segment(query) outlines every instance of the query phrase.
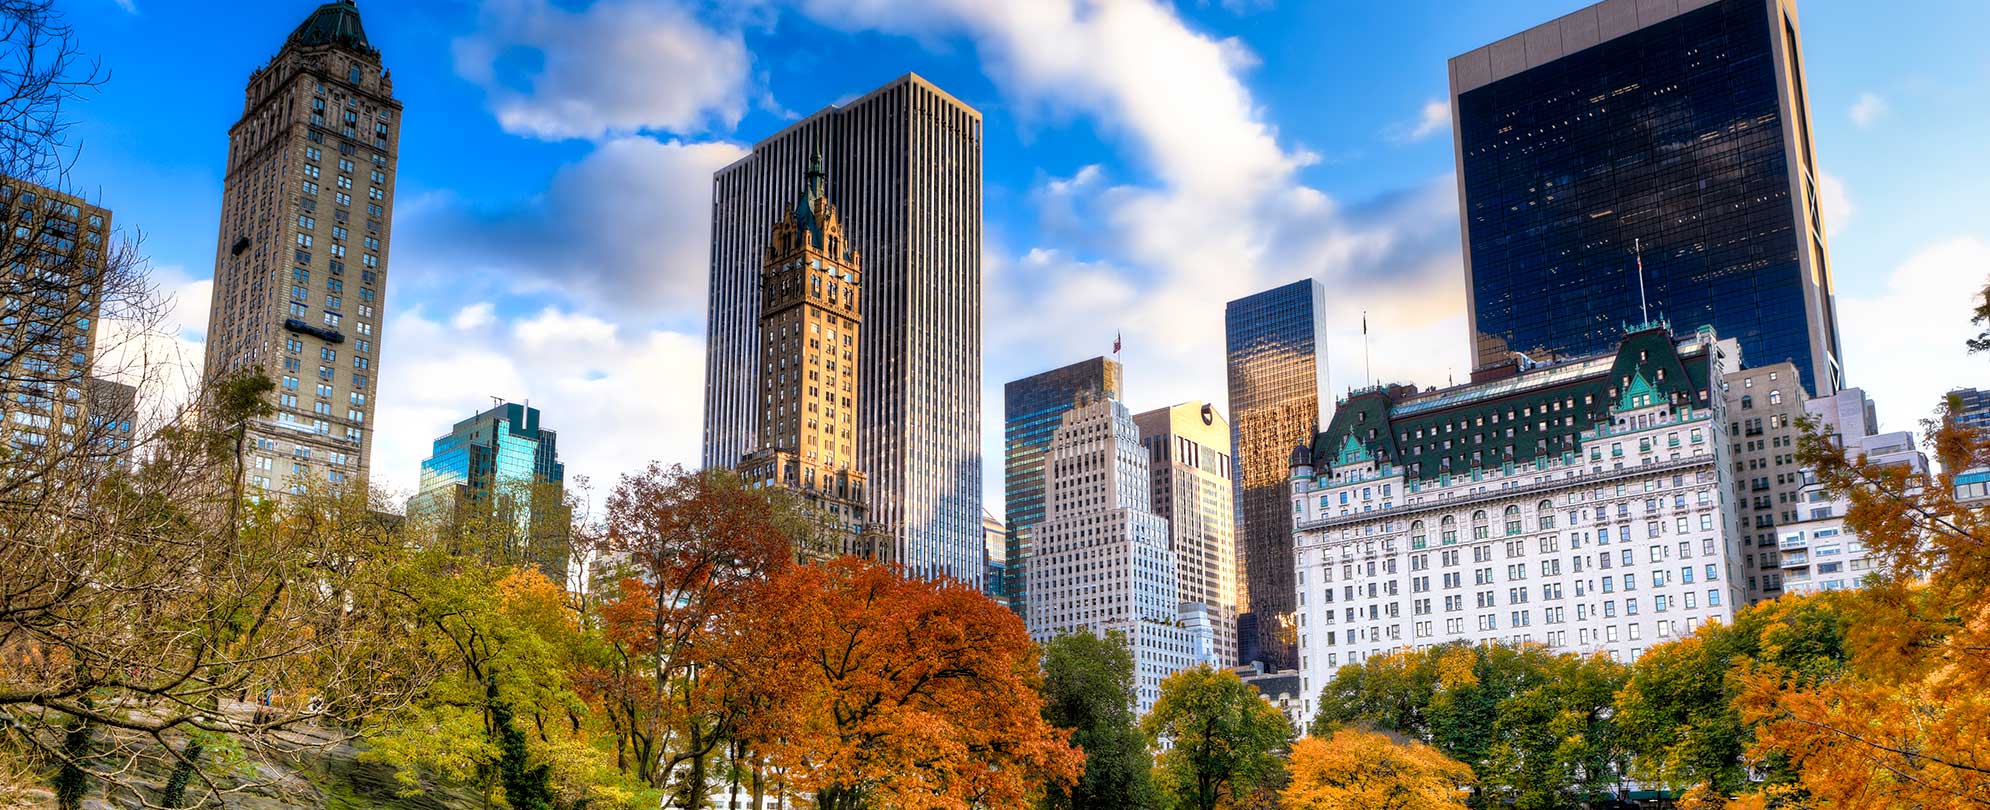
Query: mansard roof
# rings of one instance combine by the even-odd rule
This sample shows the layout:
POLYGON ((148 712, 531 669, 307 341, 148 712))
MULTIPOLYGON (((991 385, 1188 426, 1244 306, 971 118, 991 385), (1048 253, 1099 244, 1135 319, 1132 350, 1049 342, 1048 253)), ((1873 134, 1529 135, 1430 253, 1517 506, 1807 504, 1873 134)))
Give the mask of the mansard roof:
POLYGON ((295 29, 287 41, 287 46, 309 46, 338 45, 369 54, 378 53, 369 44, 361 23, 359 12, 353 0, 335 0, 320 6, 295 29))
POLYGON ((1340 403, 1328 428, 1317 436, 1310 452, 1316 470, 1323 476, 1335 469, 1372 463, 1405 468, 1414 479, 1435 480, 1441 475, 1529 462, 1575 449, 1580 433, 1608 420, 1612 411, 1672 402, 1698 408, 1710 406, 1710 340, 1674 337, 1663 323, 1632 328, 1613 352, 1527 370, 1502 379, 1421 392, 1413 386, 1376 387, 1355 392, 1340 403))

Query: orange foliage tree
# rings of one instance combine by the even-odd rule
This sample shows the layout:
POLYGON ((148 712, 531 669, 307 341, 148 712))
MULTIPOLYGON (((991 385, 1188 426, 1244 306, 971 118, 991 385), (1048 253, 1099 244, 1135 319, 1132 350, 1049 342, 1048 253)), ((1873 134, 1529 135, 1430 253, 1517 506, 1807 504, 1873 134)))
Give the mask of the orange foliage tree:
POLYGON ((1833 490, 1850 499, 1846 523, 1883 562, 1885 572, 1847 602, 1849 666, 1837 677, 1819 682, 1768 662, 1747 665, 1741 676, 1746 686, 1735 703, 1747 720, 1761 724, 1755 748, 1762 754, 1785 754, 1799 774, 1792 800, 1823 806, 1880 808, 1990 806, 1990 515, 1956 499, 1956 474, 1990 465, 1990 442, 1955 421, 1955 403, 1949 402, 1925 425, 1941 472, 1930 476, 1854 458, 1815 433, 1804 440, 1799 457, 1833 490))
POLYGON ((736 477, 723 471, 694 472, 652 464, 642 473, 624 477, 606 503, 605 550, 626 557, 625 573, 600 611, 609 648, 608 662, 580 679, 616 726, 618 762, 652 785, 667 788, 681 806, 702 806, 711 783, 708 767, 715 754, 737 737, 742 674, 727 653, 729 635, 760 602, 768 581, 793 567, 793 541, 802 528, 775 496, 744 487, 736 477))
POLYGON ((1048 783, 1071 785, 1080 771, 1082 755, 1041 718, 1038 653, 1017 617, 973 590, 954 584, 907 578, 888 567, 851 557, 819 565, 794 567, 773 578, 760 599, 744 608, 731 657, 754 675, 758 696, 748 720, 750 735, 797 790, 811 792, 819 810, 880 806, 899 808, 1021 807, 1048 783))
POLYGON ((1287 810, 1465 810, 1468 786, 1473 782, 1472 768, 1449 757, 1431 746, 1413 741, 1403 745, 1377 732, 1343 728, 1326 738, 1307 736, 1293 745, 1288 764, 1290 783, 1280 794, 1281 806, 1287 810))

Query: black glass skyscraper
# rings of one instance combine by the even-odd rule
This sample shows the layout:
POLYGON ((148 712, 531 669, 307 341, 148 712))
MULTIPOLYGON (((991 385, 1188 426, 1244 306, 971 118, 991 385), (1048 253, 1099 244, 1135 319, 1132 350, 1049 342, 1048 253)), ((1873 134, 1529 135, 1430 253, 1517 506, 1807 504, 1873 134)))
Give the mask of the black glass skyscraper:
POLYGON ((1306 279, 1229 302, 1225 311, 1228 386, 1234 465, 1236 541, 1241 559, 1241 601, 1250 613, 1240 619, 1240 651, 1245 658, 1264 661, 1272 671, 1298 667, 1289 462, 1294 447, 1309 443, 1320 428, 1323 403, 1328 407, 1323 287, 1316 280, 1306 279), (1254 627, 1256 643, 1241 637, 1254 627))
POLYGON ((1013 611, 1027 618, 1027 568, 1034 548, 1033 529, 1044 517, 1045 453, 1065 414, 1080 402, 1122 398, 1122 371, 1118 362, 1104 357, 1097 357, 1004 384, 1004 473, 1006 548, 1004 595, 1013 611))
POLYGON ((1512 352, 1568 356, 1607 350, 1628 325, 1663 318, 1683 331, 1711 323, 1719 335, 1739 338, 1745 365, 1792 361, 1811 392, 1827 396, 1842 384, 1832 287, 1818 202, 1797 25, 1791 0, 1609 0, 1455 58, 1450 65, 1471 322, 1480 366, 1508 359, 1512 352))

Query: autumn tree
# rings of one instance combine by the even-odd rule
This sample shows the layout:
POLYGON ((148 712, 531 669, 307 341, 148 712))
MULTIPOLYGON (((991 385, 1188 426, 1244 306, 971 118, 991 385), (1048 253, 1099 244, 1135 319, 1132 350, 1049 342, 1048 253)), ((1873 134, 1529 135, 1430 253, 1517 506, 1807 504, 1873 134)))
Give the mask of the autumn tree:
POLYGON ((744 704, 742 670, 729 655, 743 615, 762 605, 767 582, 793 567, 795 538, 804 532, 799 518, 767 490, 749 489, 728 471, 687 471, 653 464, 641 473, 625 476, 607 500, 604 550, 627 561, 601 612, 609 650, 608 662, 588 676, 588 685, 617 728, 617 758, 644 782, 669 789, 680 806, 701 807, 711 787, 711 764, 739 734, 744 704))
POLYGON ((1383 734, 1344 727, 1325 738, 1307 736, 1294 744, 1288 762, 1290 784, 1279 794, 1284 810, 1465 810, 1466 789, 1473 781, 1472 769, 1428 745, 1413 741, 1400 743, 1383 734))
POLYGON ((1037 651, 1016 615, 959 583, 909 578, 890 567, 852 557, 820 564, 794 567, 775 575, 763 597, 746 606, 735 659, 757 672, 756 688, 769 696, 747 729, 753 740, 788 777, 790 789, 811 794, 819 810, 879 807, 910 808, 1021 807, 1048 784, 1068 790, 1078 776, 1082 755, 1069 745, 1066 733, 1044 722, 1037 651))
POLYGON ((1160 749, 1156 769, 1156 782, 1175 807, 1209 810, 1232 803, 1278 775, 1282 767, 1278 754, 1291 741, 1293 730, 1285 715, 1232 672, 1201 666, 1172 674, 1162 682, 1160 696, 1142 723, 1151 744, 1160 749))
POLYGON ((1850 663, 1833 678, 1818 680, 1776 662, 1756 662, 1739 673, 1743 688, 1736 702, 1744 721, 1759 725, 1754 751, 1786 754, 1807 799, 1821 806, 1912 807, 1990 805, 1990 689, 1990 589, 1990 512, 1957 499, 1957 475, 1990 465, 1990 440, 1956 421, 1958 404, 1950 399, 1924 427, 1939 473, 1927 474, 1854 456, 1820 432, 1810 430, 1800 443, 1799 458, 1831 492, 1850 501, 1844 523, 1882 564, 1881 571, 1848 601, 1845 641, 1850 663))
POLYGON ((1134 660, 1123 633, 1113 632, 1102 638, 1085 629, 1053 639, 1044 647, 1044 720, 1054 727, 1071 730, 1071 743, 1085 754, 1084 772, 1076 784, 1068 788, 1054 783, 1048 789, 1040 806, 1056 810, 1082 810, 1086 808, 1152 808, 1157 802, 1151 779, 1152 760, 1132 709, 1135 685, 1134 660))
POLYGON ((1842 594, 1789 595, 1740 610, 1732 623, 1709 623, 1689 637, 1652 647, 1638 660, 1616 701, 1616 721, 1633 756, 1632 775, 1683 794, 1699 786, 1706 795, 1731 796, 1759 788, 1750 778, 1751 768, 1770 787, 1789 780, 1782 755, 1760 750, 1752 752, 1757 728, 1743 719, 1735 703, 1744 685, 1739 675, 1752 663, 1768 664, 1810 683, 1837 676, 1844 664, 1845 617, 1840 606, 1849 598, 1842 594))
POLYGON ((1450 644, 1419 650, 1400 650, 1343 667, 1323 689, 1310 734, 1324 738, 1345 726, 1383 730, 1429 744, 1471 767, 1478 778, 1476 803, 1532 808, 1566 807, 1585 802, 1610 790, 1626 762, 1612 717, 1614 696, 1627 675, 1626 667, 1602 657, 1553 653, 1540 646, 1450 644))

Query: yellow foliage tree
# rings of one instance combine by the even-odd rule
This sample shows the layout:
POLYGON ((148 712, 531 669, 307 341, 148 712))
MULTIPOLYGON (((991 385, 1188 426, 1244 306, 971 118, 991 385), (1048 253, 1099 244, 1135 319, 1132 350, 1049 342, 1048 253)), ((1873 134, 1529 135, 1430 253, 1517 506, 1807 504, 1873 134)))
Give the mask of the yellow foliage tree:
POLYGON ((1955 421, 1956 404, 1950 401, 1926 427, 1942 472, 1928 475, 1852 457, 1820 435, 1806 437, 1800 458, 1829 486, 1850 499, 1846 523, 1884 563, 1886 572, 1848 601, 1850 665, 1841 676, 1818 683, 1772 664, 1750 664, 1739 674, 1746 686, 1736 702, 1746 720, 1762 724, 1755 747, 1759 755, 1782 754, 1797 769, 1803 801, 1818 806, 1881 808, 1990 806, 1990 652, 1990 514, 1956 500, 1956 474, 1990 465, 1990 441, 1955 421))
POLYGON ((1290 784, 1280 794, 1282 806, 1289 810, 1460 810, 1466 807, 1466 789, 1474 780, 1470 767, 1448 757, 1430 745, 1414 742, 1401 744, 1380 733, 1344 728, 1325 739, 1311 736, 1299 740, 1292 748, 1288 765, 1290 784))

